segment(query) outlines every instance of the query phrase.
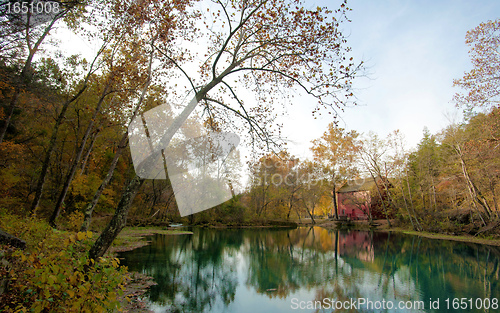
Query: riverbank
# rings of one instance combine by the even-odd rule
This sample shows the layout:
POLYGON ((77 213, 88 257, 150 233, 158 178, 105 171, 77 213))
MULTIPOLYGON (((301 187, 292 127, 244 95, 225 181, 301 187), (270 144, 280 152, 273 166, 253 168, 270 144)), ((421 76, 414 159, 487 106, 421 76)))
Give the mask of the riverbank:
POLYGON ((472 243, 488 245, 495 246, 500 246, 500 239, 493 239, 477 237, 472 236, 468 235, 450 235, 434 233, 426 232, 420 232, 399 228, 395 228, 393 229, 389 229, 384 231, 393 231, 402 232, 406 234, 414 235, 432 239, 447 240, 455 241, 472 243))
POLYGON ((331 230, 332 229, 342 229, 365 230, 400 232, 413 235, 434 239, 448 240, 482 244, 496 246, 500 246, 500 226, 496 226, 498 230, 495 236, 468 235, 464 233, 460 234, 439 233, 423 231, 421 232, 414 231, 410 226, 399 225, 393 220, 390 228, 386 219, 374 220, 371 225, 367 220, 358 220, 346 222, 342 222, 329 219, 316 219, 314 224, 310 218, 302 218, 304 219, 293 221, 250 221, 246 223, 234 224, 227 225, 221 224, 207 224, 191 225, 195 227, 203 227, 219 229, 220 228, 276 228, 299 227, 305 227, 316 226, 331 230))
MULTIPOLYGON (((331 230, 332 229, 343 228, 357 230, 370 230, 388 232, 398 232, 433 239, 449 240, 489 245, 496 246, 500 246, 500 238, 491 238, 464 234, 456 235, 437 233, 423 231, 421 232, 415 231, 408 227, 403 227, 400 225, 394 226, 396 221, 391 221, 392 225, 390 228, 386 219, 374 220, 371 225, 365 220, 352 221, 348 224, 329 219, 317 219, 315 224, 309 219, 302 219, 295 222, 297 227, 301 227, 316 226, 331 230)), ((164 227, 126 227, 120 234, 109 250, 113 253, 132 250, 144 246, 148 244, 144 237, 156 234, 174 235, 187 234, 192 234, 192 232, 168 229, 164 227)), ((270 222, 266 223, 259 223, 255 225, 248 224, 242 225, 198 225, 194 227, 224 228, 262 228, 291 227, 292 223, 288 222, 276 223, 278 222, 270 222)))
MULTIPOLYGON (((355 230, 370 230, 388 232, 399 232, 407 234, 419 236, 432 239, 448 240, 496 246, 500 246, 500 238, 492 238, 468 235, 467 234, 455 235, 436 233, 428 232, 424 231, 420 232, 414 230, 410 228, 400 226, 400 225, 389 227, 387 220, 374 220, 372 226, 365 220, 351 221, 348 228, 355 230)), ((303 220, 297 224, 300 226, 318 226, 327 229, 336 229, 340 227, 339 222, 332 220, 317 220, 317 224, 313 224, 311 220, 303 220)), ((396 223, 391 220, 392 225, 396 223)))
POLYGON ((128 251, 132 250, 148 245, 149 243, 146 239, 147 236, 151 236, 156 234, 167 235, 180 235, 193 234, 189 231, 178 230, 172 229, 168 229, 164 227, 125 227, 119 234, 115 240, 110 248, 109 253, 115 254, 118 252, 128 251))

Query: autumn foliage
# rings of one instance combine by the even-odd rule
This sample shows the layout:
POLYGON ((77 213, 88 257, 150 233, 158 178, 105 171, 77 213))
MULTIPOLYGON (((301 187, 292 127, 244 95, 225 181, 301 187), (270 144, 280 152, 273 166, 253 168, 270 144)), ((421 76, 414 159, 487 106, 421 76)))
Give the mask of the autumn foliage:
POLYGON ((0 227, 28 241, 31 246, 25 251, 3 250, 1 257, 11 264, 0 269, 11 278, 10 293, 1 299, 9 311, 97 311, 116 308, 116 296, 123 283, 124 272, 114 259, 100 259, 126 223, 165 225, 173 223, 244 225, 260 224, 289 225, 288 221, 336 217, 336 192, 351 179, 372 179, 377 185, 370 191, 380 217, 420 230, 494 235, 499 223, 500 159, 500 110, 499 106, 500 74, 500 20, 486 22, 466 33, 473 69, 452 83, 461 89, 455 97, 456 104, 467 110, 465 122, 454 123, 436 135, 426 131, 416 149, 408 150, 398 130, 383 139, 374 133, 362 134, 337 127, 338 115, 346 105, 355 103, 352 82, 363 70, 363 63, 352 58, 342 26, 350 10, 345 1, 333 9, 322 7, 306 8, 306 2, 296 0, 212 1, 208 4, 185 0, 159 1, 65 1, 67 10, 48 24, 35 26, 25 25, 22 33, 2 17, 0 23, 0 133, 0 227), (207 131, 233 131, 242 136, 242 143, 253 150, 248 183, 237 186, 242 160, 233 160, 230 178, 241 194, 209 211, 180 219, 170 180, 146 180, 136 175, 128 147, 127 131, 132 119, 142 119, 142 113, 162 105, 171 124, 165 136, 167 144, 197 137, 207 131), (332 115, 332 122, 321 137, 311 143, 312 158, 299 159, 286 150, 277 119, 296 94, 307 96, 310 113, 332 115), (65 55, 49 44, 54 25, 66 27, 97 47, 90 57, 65 55), (95 231, 102 232, 93 249, 89 240, 95 231), (186 99, 194 99, 193 104, 186 105, 186 99))
POLYGON ((67 233, 53 230, 47 223, 34 219, 23 221, 14 216, 3 213, 0 227, 10 233, 24 238, 27 242, 26 250, 14 250, 7 247, 2 253, 2 261, 0 268, 3 277, 10 277, 10 283, 4 293, 0 295, 3 312, 103 312, 119 308, 118 297, 124 295, 123 289, 127 279, 125 268, 119 268, 119 260, 114 258, 102 259, 93 266, 88 266, 95 261, 88 259, 87 253, 93 233, 67 233))
POLYGON ((498 52, 500 49, 500 20, 486 21, 473 29, 467 32, 466 39, 466 43, 471 47, 469 52, 473 68, 463 76, 463 78, 454 80, 454 85, 463 88, 466 93, 456 93, 455 100, 458 106, 470 109, 476 107, 484 107, 488 108, 498 106, 500 102, 499 94, 500 92, 500 57, 498 52))

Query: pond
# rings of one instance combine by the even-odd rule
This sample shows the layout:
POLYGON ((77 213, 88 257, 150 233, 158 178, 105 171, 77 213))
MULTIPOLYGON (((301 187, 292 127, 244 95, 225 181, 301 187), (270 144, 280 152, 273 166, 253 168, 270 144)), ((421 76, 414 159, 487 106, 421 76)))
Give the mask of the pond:
POLYGON ((151 244, 135 250, 121 253, 122 263, 132 271, 138 271, 154 277, 158 285, 152 287, 146 295, 152 311, 159 312, 387 312, 500 312, 499 261, 500 249, 496 247, 441 240, 435 240, 397 233, 328 230, 318 227, 310 227, 287 230, 257 229, 193 229, 193 234, 172 236, 158 235, 150 237, 151 244))

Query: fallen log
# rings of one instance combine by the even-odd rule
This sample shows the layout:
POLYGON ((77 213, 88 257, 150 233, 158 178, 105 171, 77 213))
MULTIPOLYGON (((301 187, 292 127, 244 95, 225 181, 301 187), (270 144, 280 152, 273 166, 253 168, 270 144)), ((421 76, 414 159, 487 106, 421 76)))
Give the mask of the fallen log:
POLYGON ((13 247, 24 249, 26 248, 26 243, 25 241, 14 236, 0 229, 0 244, 7 244, 13 247))

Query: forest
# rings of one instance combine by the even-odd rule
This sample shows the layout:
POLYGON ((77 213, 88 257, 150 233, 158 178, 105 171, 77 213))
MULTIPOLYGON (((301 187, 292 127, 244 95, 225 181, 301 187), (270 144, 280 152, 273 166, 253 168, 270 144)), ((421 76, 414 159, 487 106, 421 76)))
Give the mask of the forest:
POLYGON ((123 283, 124 271, 106 252, 125 225, 167 225, 175 223, 215 226, 285 225, 306 219, 336 218, 336 191, 350 182, 374 181, 369 219, 386 219, 390 225, 421 231, 499 238, 500 146, 500 111, 498 94, 500 90, 500 20, 485 22, 465 34, 473 69, 450 83, 458 88, 454 101, 463 112, 463 118, 450 120, 449 126, 434 135, 425 129, 418 146, 410 149, 398 129, 385 137, 374 133, 364 134, 338 127, 338 116, 345 106, 356 102, 351 82, 364 72, 363 62, 354 60, 340 26, 348 21, 349 9, 345 1, 334 10, 326 8, 303 9, 303 1, 274 0, 197 2, 193 0, 141 1, 68 0, 56 2, 45 15, 2 3, 0 25, 0 222, 2 236, 22 238, 28 245, 27 250, 0 249, 0 257, 10 260, 0 265, 1 277, 11 275, 10 293, 3 293, 9 280, 1 279, 0 302, 9 303, 7 311, 33 310, 39 312, 65 306, 69 311, 113 308, 123 283), (253 151, 251 160, 236 155, 230 160, 228 177, 237 191, 231 199, 211 209, 181 218, 170 179, 144 179, 135 172, 126 129, 134 119, 144 119, 142 113, 162 105, 171 124, 167 144, 211 132, 233 131, 243 135, 241 144, 253 151), (316 101, 311 107, 311 114, 330 113, 333 119, 323 135, 310 143, 311 159, 300 159, 288 153, 275 118, 293 96, 287 89, 306 93, 316 101), (73 32, 96 47, 91 55, 69 55, 63 51, 64 31, 73 32), (194 106, 183 106, 187 97, 197 99, 194 106), (249 173, 239 173, 241 167, 248 167, 249 173), (259 105, 247 99, 249 92, 259 105), (94 296, 101 302, 87 302, 94 296))

